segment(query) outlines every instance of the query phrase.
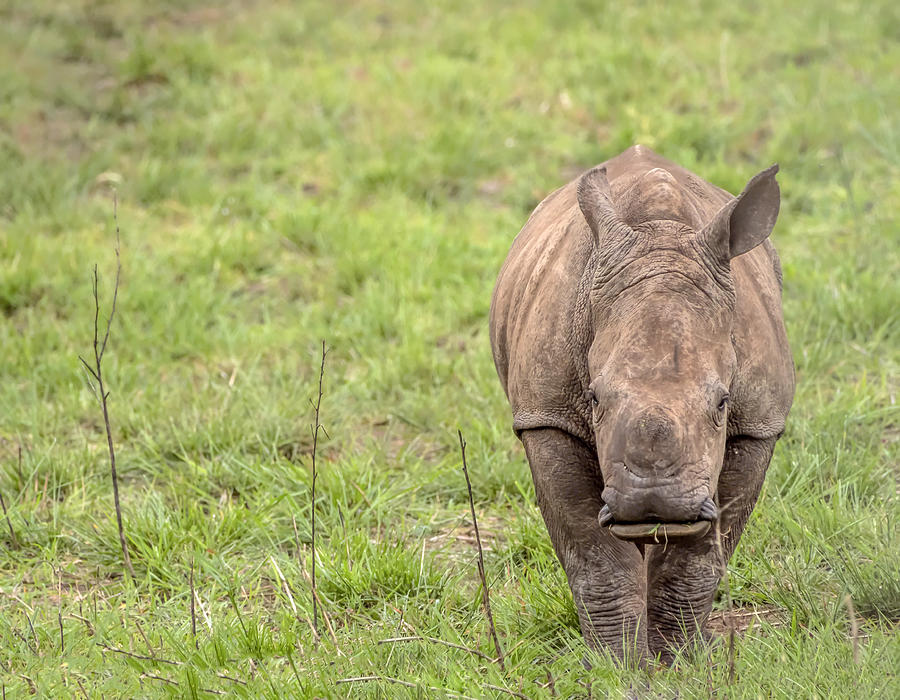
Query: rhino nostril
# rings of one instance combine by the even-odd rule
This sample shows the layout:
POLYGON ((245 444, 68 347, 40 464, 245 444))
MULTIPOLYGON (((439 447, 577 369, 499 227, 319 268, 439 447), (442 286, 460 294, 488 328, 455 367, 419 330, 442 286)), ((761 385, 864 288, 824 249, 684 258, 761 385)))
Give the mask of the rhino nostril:
POLYGON ((598 520, 601 527, 604 527, 609 524, 613 521, 613 516, 610 509, 608 505, 605 504, 599 512, 598 516, 598 520))
POLYGON ((698 519, 712 521, 716 520, 718 516, 717 506, 711 498, 707 497, 701 505, 698 519))

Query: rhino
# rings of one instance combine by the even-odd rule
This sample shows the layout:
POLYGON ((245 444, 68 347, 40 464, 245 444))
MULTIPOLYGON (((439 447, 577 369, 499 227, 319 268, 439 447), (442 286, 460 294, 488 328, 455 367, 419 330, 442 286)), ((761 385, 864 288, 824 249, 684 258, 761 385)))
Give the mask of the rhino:
POLYGON ((673 661, 678 651, 703 638, 717 586, 756 502, 777 440, 782 435, 794 395, 795 375, 781 310, 782 275, 778 256, 769 238, 781 206, 776 164, 752 177, 737 198, 645 147, 636 145, 590 170, 542 200, 514 241, 497 279, 490 310, 490 337, 495 365, 512 410, 513 430, 524 446, 542 516, 572 592, 583 635, 589 646, 622 659, 673 661))

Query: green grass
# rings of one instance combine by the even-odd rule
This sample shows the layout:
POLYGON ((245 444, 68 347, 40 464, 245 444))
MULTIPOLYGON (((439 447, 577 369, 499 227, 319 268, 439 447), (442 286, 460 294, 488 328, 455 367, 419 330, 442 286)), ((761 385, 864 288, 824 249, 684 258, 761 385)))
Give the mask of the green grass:
POLYGON ((533 697, 582 695, 622 697, 890 697, 900 694, 900 530, 897 378, 900 371, 900 119, 900 14, 895 3, 711 3, 323 3, 58 2, 13 0, 0 7, 0 485, 20 548, 0 522, 0 678, 9 697, 202 697, 211 689, 242 697, 511 697, 488 684, 533 697), (492 282, 516 231, 540 198, 581 171, 637 142, 644 143, 734 192, 760 168, 778 160, 784 205, 774 237, 784 263, 785 314, 798 372, 798 395, 758 507, 729 569, 734 604, 766 613, 736 641, 733 684, 723 642, 670 670, 627 671, 597 657, 589 672, 566 582, 550 548, 488 348, 487 319, 492 282), (107 304, 115 265, 111 184, 117 185, 123 268, 120 303, 105 364, 120 468, 123 510, 137 581, 123 579, 100 413, 76 357, 91 350, 91 268, 97 261, 107 304), (431 642, 378 642, 415 633, 493 654, 482 610, 455 428, 465 435, 498 631, 508 656, 506 671, 474 654, 431 642), (334 632, 314 645, 310 628, 310 429, 322 338, 328 342, 318 496, 318 591, 334 632), (372 675, 396 678, 417 688, 380 681, 338 684, 339 679, 372 675), (846 595, 856 609, 858 648, 855 662, 846 595), (196 599, 196 637, 190 615, 192 561, 196 599))

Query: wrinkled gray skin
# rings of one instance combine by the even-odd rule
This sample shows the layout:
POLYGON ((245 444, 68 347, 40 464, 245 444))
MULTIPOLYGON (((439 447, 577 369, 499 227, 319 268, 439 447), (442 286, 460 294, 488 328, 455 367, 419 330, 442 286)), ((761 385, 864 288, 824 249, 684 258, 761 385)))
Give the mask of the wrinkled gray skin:
POLYGON ((737 199, 642 146, 634 146, 548 196, 535 210, 515 241, 498 278, 491 306, 491 340, 496 367, 513 411, 514 429, 524 444, 544 521, 570 584, 585 639, 590 645, 638 661, 657 655, 668 661, 703 629, 725 563, 732 554, 756 500, 777 439, 782 434, 794 391, 794 371, 781 313, 781 275, 778 257, 768 238, 777 217, 780 199, 775 166, 754 176, 737 199), (692 534, 653 543, 670 523, 688 523, 692 534), (626 523, 644 535, 625 539, 626 523))

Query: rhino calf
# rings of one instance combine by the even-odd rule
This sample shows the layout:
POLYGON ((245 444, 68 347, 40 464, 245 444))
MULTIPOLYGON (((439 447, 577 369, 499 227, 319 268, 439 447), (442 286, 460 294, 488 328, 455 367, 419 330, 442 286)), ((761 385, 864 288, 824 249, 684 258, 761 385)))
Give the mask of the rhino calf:
POLYGON ((621 658, 659 656, 668 661, 704 628, 724 565, 731 556, 756 501, 777 440, 782 434, 794 394, 794 369, 781 315, 781 267, 769 238, 781 204, 775 165, 753 177, 737 198, 642 146, 634 146, 549 195, 535 210, 515 240, 498 277, 491 305, 491 341, 495 364, 512 409, 514 430, 524 445, 543 518, 570 585, 586 642, 621 658))

